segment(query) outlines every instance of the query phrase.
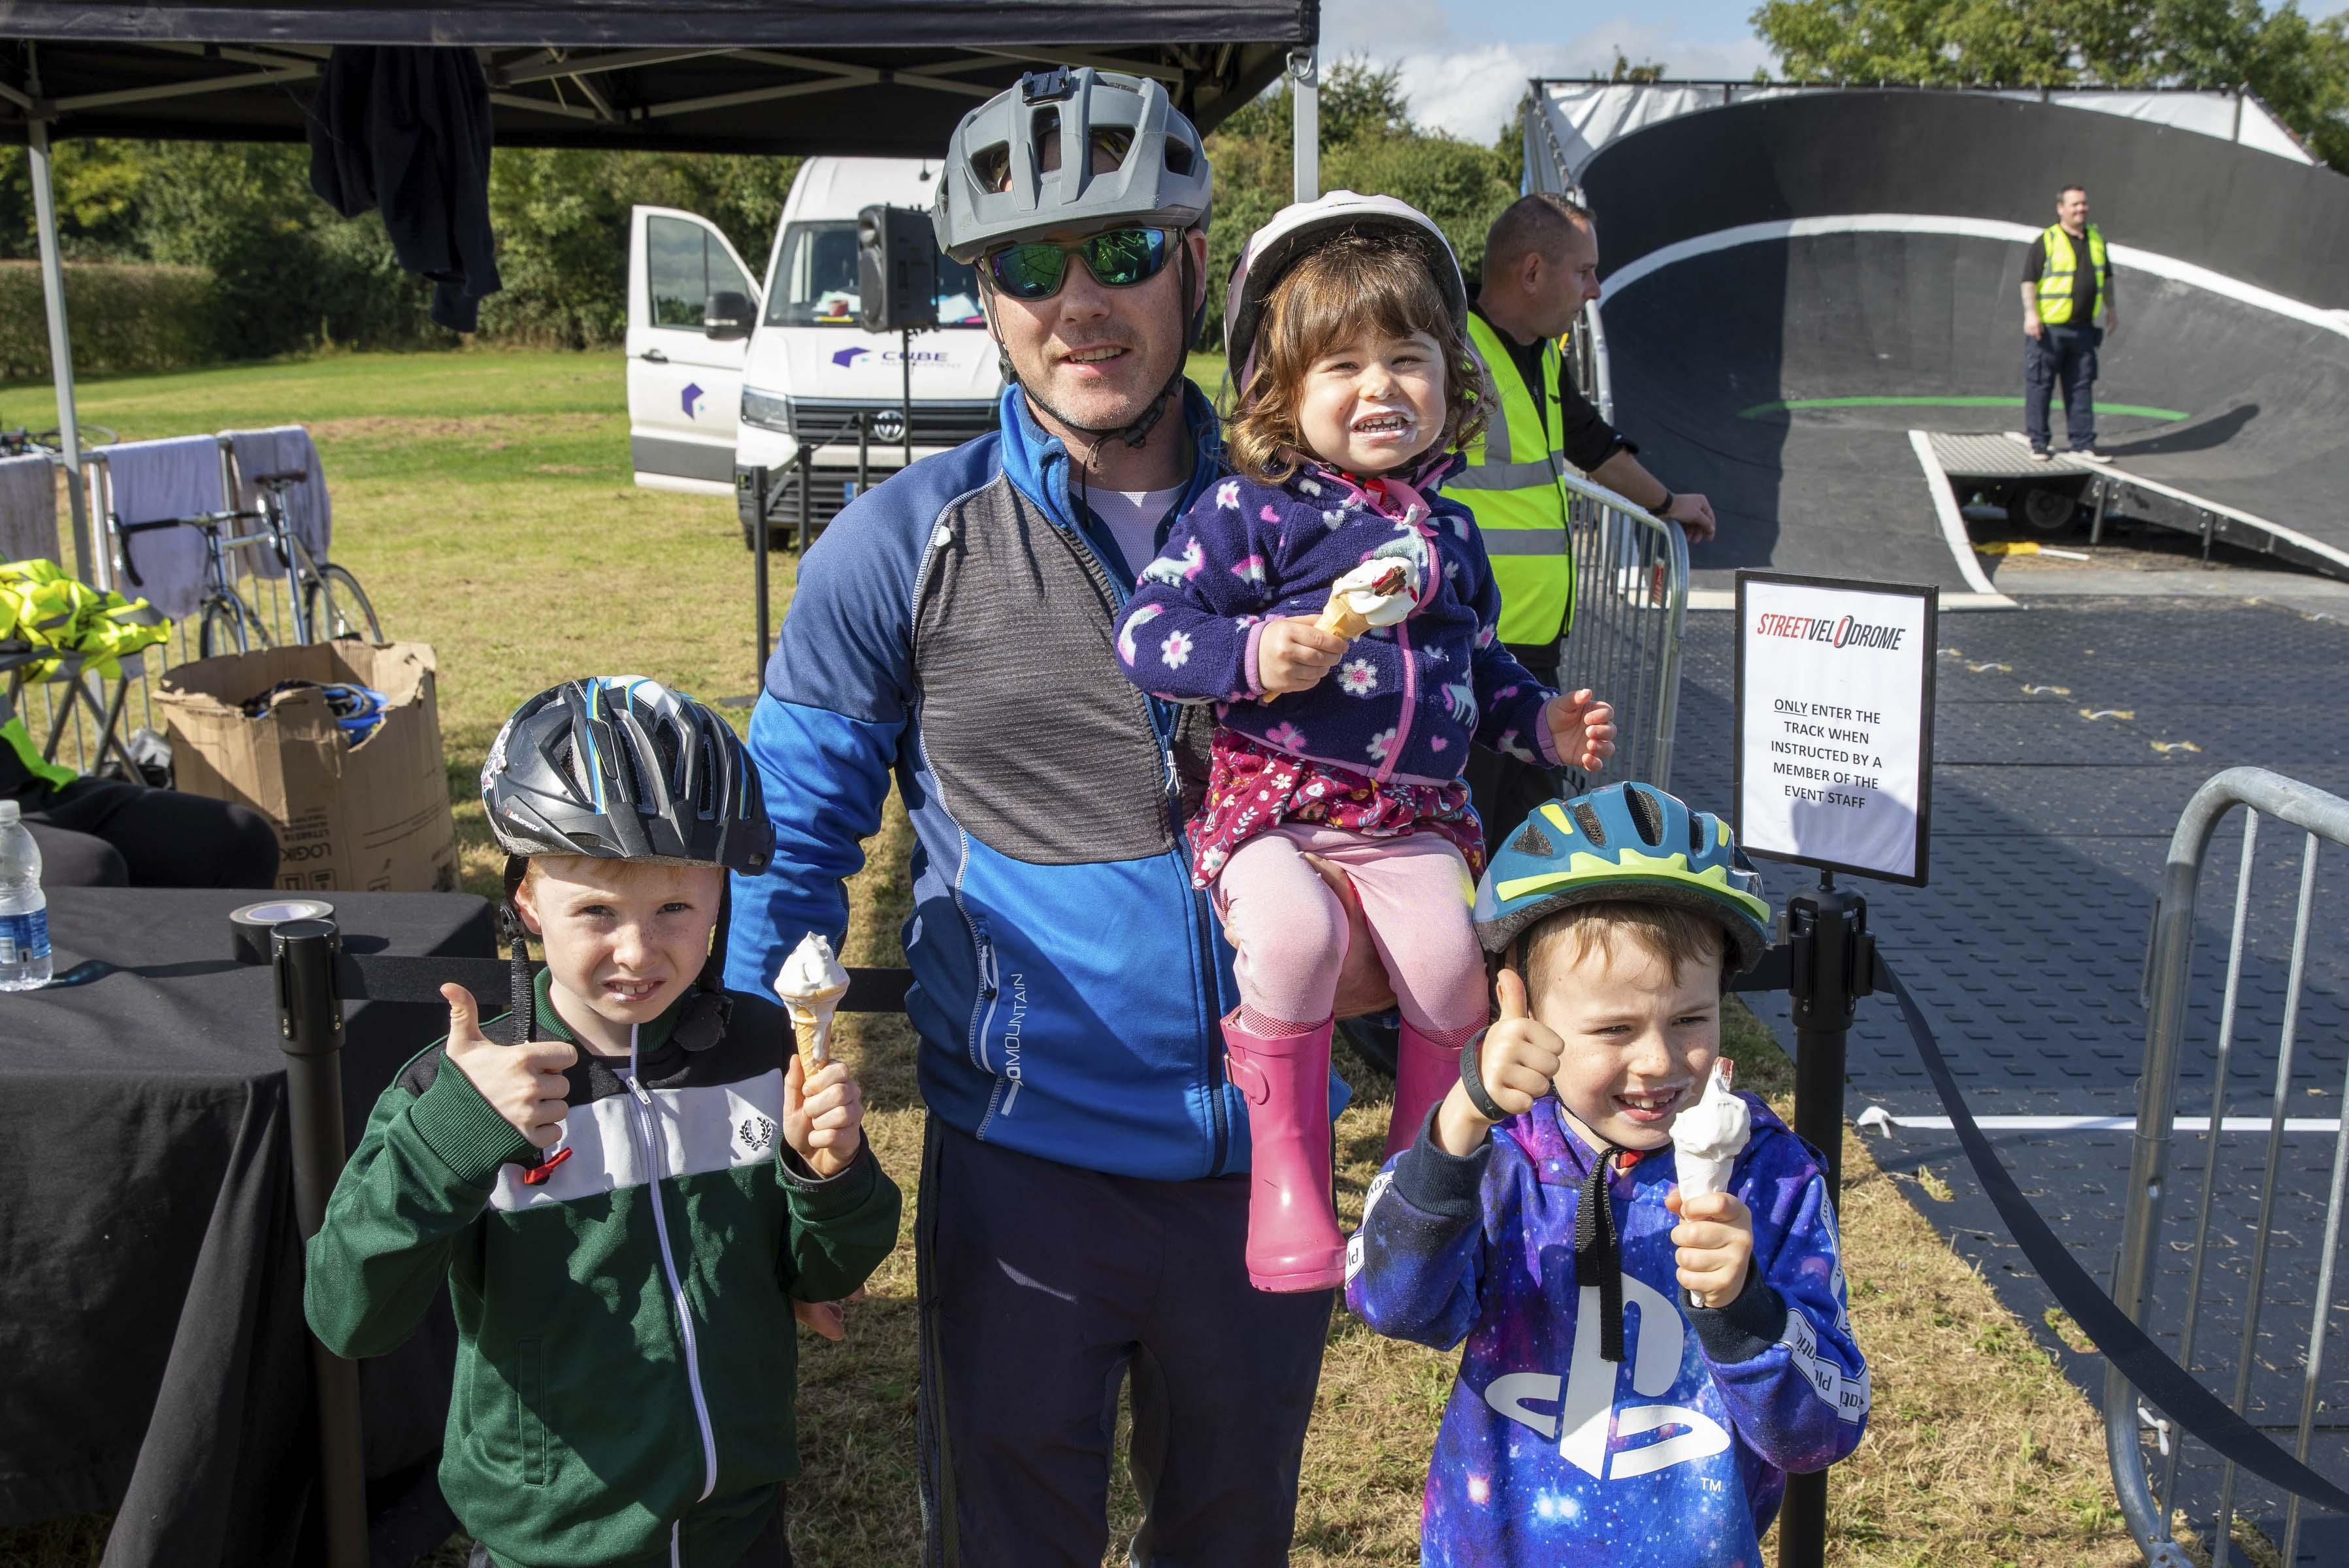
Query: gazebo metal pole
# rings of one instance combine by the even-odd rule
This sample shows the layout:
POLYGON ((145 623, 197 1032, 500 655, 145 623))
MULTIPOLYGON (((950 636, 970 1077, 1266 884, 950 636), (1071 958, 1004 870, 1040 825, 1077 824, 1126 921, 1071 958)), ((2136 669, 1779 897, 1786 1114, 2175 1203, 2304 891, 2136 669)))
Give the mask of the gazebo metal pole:
MULTIPOLYGON (((83 581, 109 586, 91 575, 91 542, 87 494, 82 474, 67 318, 63 282, 47 119, 37 108, 28 120, 29 171, 36 210, 39 264, 41 269, 63 459, 67 469, 76 575, 83 581)), ((36 59, 26 85, 36 100, 42 96, 36 59)))
POLYGON ((1299 203, 1314 201, 1319 196, 1318 53, 1312 47, 1291 52, 1288 62, 1292 97, 1293 144, 1293 201, 1299 203))

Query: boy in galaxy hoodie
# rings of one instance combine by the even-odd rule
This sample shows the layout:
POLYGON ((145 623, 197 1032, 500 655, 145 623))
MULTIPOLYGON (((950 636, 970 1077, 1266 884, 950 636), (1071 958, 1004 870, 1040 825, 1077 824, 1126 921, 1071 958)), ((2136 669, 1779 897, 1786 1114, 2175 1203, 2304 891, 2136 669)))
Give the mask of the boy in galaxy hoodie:
POLYGON ((1750 1095, 1751 1135, 1723 1192, 1682 1201, 1671 1156, 1671 1122, 1700 1097, 1719 1051, 1719 1009, 1726 975, 1754 962, 1765 944, 1769 910, 1723 823, 1653 788, 1631 783, 1545 805, 1513 835, 1482 879, 1475 916, 1486 950, 1506 955, 1497 985, 1503 1017, 1464 1050, 1463 1078, 1372 1186, 1348 1257, 1348 1305, 1383 1335, 1464 1350, 1433 1453, 1423 1504, 1423 1563, 1433 1565, 1756 1568, 1789 1471, 1822 1470, 1857 1447, 1868 1412, 1868 1377, 1848 1322, 1835 1220, 1819 1156, 1750 1095))

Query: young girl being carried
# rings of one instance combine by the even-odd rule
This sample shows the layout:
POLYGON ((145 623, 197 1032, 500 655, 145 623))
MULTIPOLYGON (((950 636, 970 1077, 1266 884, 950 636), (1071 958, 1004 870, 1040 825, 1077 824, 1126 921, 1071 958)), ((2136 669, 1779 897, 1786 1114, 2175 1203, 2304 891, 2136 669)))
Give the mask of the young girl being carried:
POLYGON ((1118 655, 1129 677, 1154 696, 1218 705, 1207 801, 1187 828, 1198 885, 1211 888, 1234 948, 1242 1006, 1222 1024, 1232 1079, 1249 1101, 1254 1174, 1246 1266, 1258 1289, 1330 1289, 1342 1281, 1345 1245, 1331 1209, 1329 1067, 1336 981, 1348 944, 1348 913, 1312 861, 1340 867, 1357 892, 1402 1018, 1389 1152, 1407 1145, 1457 1074, 1460 1047, 1488 1021, 1485 963, 1469 919, 1483 841, 1462 773, 1472 741, 1544 765, 1598 769, 1614 749, 1611 709, 1586 691, 1562 697, 1530 676, 1496 638, 1500 596, 1469 511, 1436 490, 1484 421, 1493 396, 1465 338, 1465 287, 1449 245, 1431 221, 1401 201, 1342 191, 1285 211, 1250 240, 1231 281, 1225 321, 1239 397, 1226 436, 1236 476, 1217 483, 1171 529, 1164 552, 1146 569, 1118 627, 1118 655))

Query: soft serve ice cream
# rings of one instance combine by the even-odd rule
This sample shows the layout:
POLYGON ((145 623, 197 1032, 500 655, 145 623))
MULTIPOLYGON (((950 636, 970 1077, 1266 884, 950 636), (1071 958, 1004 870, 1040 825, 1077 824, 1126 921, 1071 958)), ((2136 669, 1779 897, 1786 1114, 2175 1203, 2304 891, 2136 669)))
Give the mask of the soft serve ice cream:
POLYGON ((829 1060, 828 1039, 833 1016, 849 985, 849 974, 838 962, 826 937, 812 932, 802 938, 783 964, 773 985, 778 997, 792 1015, 799 1050, 810 1070, 829 1060))
POLYGON ((1415 574, 1406 562, 1391 559, 1372 559, 1341 575, 1332 585, 1326 606, 1317 623, 1318 629, 1351 638, 1370 628, 1392 625, 1405 619, 1416 604, 1415 574))
POLYGON ((1683 1200, 1725 1191, 1734 1161, 1749 1141, 1752 1119, 1747 1103, 1732 1092, 1734 1065, 1729 1058, 1716 1058, 1701 1099, 1676 1115, 1671 1128, 1680 1190, 1683 1200))

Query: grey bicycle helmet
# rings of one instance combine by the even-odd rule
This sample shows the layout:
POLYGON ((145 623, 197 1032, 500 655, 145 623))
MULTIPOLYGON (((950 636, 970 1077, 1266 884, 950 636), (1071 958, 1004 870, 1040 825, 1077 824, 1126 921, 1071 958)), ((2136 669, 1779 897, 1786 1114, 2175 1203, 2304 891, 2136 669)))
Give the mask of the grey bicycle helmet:
POLYGON ((774 830, 765 810, 759 777, 733 730, 709 708, 657 682, 638 676, 599 676, 564 683, 523 703, 500 731, 482 767, 481 786, 489 823, 499 844, 511 855, 564 854, 715 865, 749 875, 764 872, 774 852, 774 830))
POLYGON ((940 248, 958 263, 969 263, 997 246, 1050 233, 1131 225, 1182 231, 1207 225, 1212 207, 1212 176, 1200 134, 1155 79, 1092 69, 1058 67, 1028 75, 965 117, 953 132, 935 198, 934 223, 940 248), (1129 139, 1115 172, 1094 173, 1092 150, 1096 132, 1123 132, 1129 139), (1044 170, 1047 139, 1058 142, 1058 168, 1044 170))

